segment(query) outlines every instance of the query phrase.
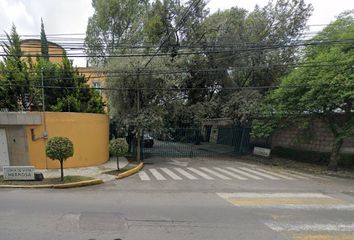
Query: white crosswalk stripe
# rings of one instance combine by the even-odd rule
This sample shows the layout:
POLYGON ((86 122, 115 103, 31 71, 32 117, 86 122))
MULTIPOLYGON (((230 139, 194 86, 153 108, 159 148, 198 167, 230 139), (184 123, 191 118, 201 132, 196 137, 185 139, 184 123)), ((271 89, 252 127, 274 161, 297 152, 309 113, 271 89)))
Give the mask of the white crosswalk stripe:
POLYGON ((203 172, 199 170, 194 168, 188 167, 188 171, 189 170, 200 176, 205 179, 209 180, 213 180, 214 178, 211 177, 203 172))
POLYGON ((247 180, 247 178, 243 177, 232 172, 218 167, 214 167, 214 169, 215 169, 234 178, 241 180, 247 180))
POLYGON ((263 179, 257 176, 255 176, 246 172, 240 170, 232 167, 228 167, 226 168, 237 173, 246 177, 257 180, 261 180, 263 179))
POLYGON ((182 178, 177 175, 173 172, 167 168, 162 168, 160 169, 173 179, 176 180, 182 180, 182 178))
POLYGON ((150 178, 145 171, 140 171, 139 174, 140 179, 143 181, 147 181, 152 180, 150 178))
POLYGON ((268 174, 278 177, 289 180, 295 180, 295 178, 282 174, 277 173, 268 171, 264 169, 261 169, 257 168, 257 171, 260 171, 265 173, 268 174))
POLYGON ((157 180, 168 180, 163 176, 155 169, 149 169, 149 170, 152 174, 157 180))
POLYGON ((279 180, 279 178, 275 177, 272 176, 264 173, 262 173, 258 171, 254 170, 244 167, 240 167, 240 169, 246 171, 260 176, 268 179, 275 180, 279 180))
POLYGON ((205 167, 200 167, 201 170, 202 168, 202 170, 211 174, 221 179, 226 180, 231 180, 230 178, 223 175, 213 170, 209 169, 205 167))
POLYGON ((171 168, 164 167, 160 168, 152 168, 139 172, 138 177, 139 175, 140 180, 144 181, 159 180, 157 181, 174 180, 196 180, 200 179, 213 180, 217 179, 228 180, 236 179, 237 180, 263 180, 267 179, 274 180, 294 180, 303 179, 306 177, 299 176, 289 173, 283 173, 273 172, 269 170, 263 169, 256 169, 245 167, 197 167, 199 168, 191 167, 179 167, 171 168))
POLYGON ((189 173, 181 168, 174 168, 176 171, 190 180, 197 180, 198 178, 189 173))

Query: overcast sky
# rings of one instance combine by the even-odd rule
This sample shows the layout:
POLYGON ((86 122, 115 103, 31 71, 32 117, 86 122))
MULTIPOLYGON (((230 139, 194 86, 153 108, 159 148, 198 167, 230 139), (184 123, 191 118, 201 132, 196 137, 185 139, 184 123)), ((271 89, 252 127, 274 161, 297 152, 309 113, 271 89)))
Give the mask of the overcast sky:
MULTIPOLYGON (((20 35, 38 35, 40 30, 40 18, 42 17, 44 21, 47 34, 60 33, 85 33, 88 17, 92 15, 93 11, 91 4, 91 0, 0 0, 0 34, 10 29, 13 22, 16 26, 20 35)), ((311 3, 314 7, 313 15, 307 24, 326 24, 332 21, 337 15, 345 10, 354 9, 354 0, 307 0, 306 3, 311 3)), ((235 6, 241 7, 252 11, 255 4, 264 6, 269 0, 210 0, 208 6, 211 12, 215 12, 219 9, 226 9, 235 6)), ((75 60, 73 64, 82 65, 86 62, 82 58, 81 61, 75 60)))

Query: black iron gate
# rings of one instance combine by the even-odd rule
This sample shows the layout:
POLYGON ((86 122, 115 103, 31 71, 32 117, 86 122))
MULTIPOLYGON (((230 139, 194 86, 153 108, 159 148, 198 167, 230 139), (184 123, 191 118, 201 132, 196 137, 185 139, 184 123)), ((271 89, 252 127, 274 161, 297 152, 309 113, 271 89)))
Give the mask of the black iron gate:
POLYGON ((162 133, 160 132, 144 132, 142 139, 141 150, 141 154, 142 158, 161 157, 211 157, 223 155, 239 155, 249 153, 251 150, 250 137, 250 131, 249 127, 235 126, 233 127, 223 127, 215 128, 211 127, 199 128, 181 128, 171 129, 162 133))

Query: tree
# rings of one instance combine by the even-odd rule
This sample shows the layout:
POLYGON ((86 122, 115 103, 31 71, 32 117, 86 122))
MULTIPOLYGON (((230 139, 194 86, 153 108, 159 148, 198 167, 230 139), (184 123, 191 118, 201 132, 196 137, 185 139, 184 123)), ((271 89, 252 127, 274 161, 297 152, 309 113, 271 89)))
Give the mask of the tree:
MULTIPOLYGON (((123 62, 116 60, 112 60, 108 66, 109 71, 119 71, 121 74, 108 77, 107 83, 109 88, 115 89, 115 91, 110 91, 108 94, 110 105, 110 114, 115 117, 128 126, 133 126, 135 131, 136 139, 140 139, 141 137, 142 130, 157 129, 162 126, 162 120, 164 104, 170 93, 167 89, 172 80, 163 76, 163 75, 151 74, 148 68, 143 70, 145 59, 136 57, 123 62)), ((163 69, 165 65, 164 61, 160 59, 159 61, 154 61, 150 67, 155 68, 163 69)), ((140 141, 137 141, 137 147, 138 161, 140 161, 140 141)))
POLYGON ((103 113, 105 105, 101 96, 95 89, 90 88, 85 77, 79 73, 77 69, 73 67, 72 62, 65 56, 64 56, 61 64, 55 64, 43 58, 38 58, 35 66, 37 75, 38 83, 39 85, 41 76, 43 73, 44 86, 50 86, 45 88, 45 97, 46 109, 47 111, 66 112, 80 112, 99 113, 103 113))
MULTIPOLYGON (((221 114, 218 116, 231 118, 237 122, 243 122, 251 119, 254 107, 260 98, 267 91, 242 91, 237 88, 267 86, 276 85, 280 78, 289 72, 292 63, 297 61, 297 47, 284 48, 275 46, 291 44, 300 38, 312 11, 312 6, 305 4, 303 0, 299 1, 278 0, 269 2, 265 7, 261 8, 257 6, 250 12, 237 7, 214 13, 206 18, 201 27, 204 34, 201 42, 205 44, 204 48, 205 58, 198 61, 195 65, 199 66, 205 63, 205 69, 216 69, 217 71, 205 73, 203 84, 198 86, 209 90, 194 90, 203 94, 194 101, 204 101, 205 96, 214 95, 211 100, 220 104, 221 114), (220 90, 215 93, 215 88, 220 90), (282 64, 286 67, 278 67, 282 64), (212 79, 207 81, 204 79, 212 79)), ((195 76, 188 80, 193 83, 200 82, 195 76)))
POLYGON ((73 144, 70 139, 69 139, 65 137, 53 137, 48 140, 46 147, 46 156, 53 160, 57 160, 60 162, 61 174, 61 180, 63 183, 64 179, 63 162, 68 159, 68 158, 73 156, 74 152, 74 149, 73 144))
POLYGON ((35 80, 32 70, 33 65, 30 59, 28 59, 28 63, 26 63, 26 59, 21 50, 21 42, 20 37, 17 32, 15 25, 13 25, 10 34, 5 33, 7 38, 7 43, 4 43, 3 49, 5 53, 5 57, 3 59, 0 63, 1 77, 1 81, 3 84, 3 93, 7 98, 0 102, 2 103, 2 108, 6 108, 11 111, 25 110, 29 110, 32 105, 36 105, 36 99, 38 92, 32 85, 35 80))
POLYGON ((137 35, 141 34, 141 29, 144 19, 144 12, 147 6, 148 2, 147 0, 92 0, 92 6, 96 12, 89 18, 86 33, 85 44, 87 48, 87 54, 91 56, 89 59, 91 63, 96 65, 107 61, 105 57, 123 47, 124 44, 133 44, 137 35))
POLYGON ((119 172, 119 157, 123 157, 128 151, 129 146, 128 145, 125 139, 121 138, 116 138, 118 139, 112 139, 110 142, 109 148, 110 154, 116 157, 117 163, 117 169, 119 172))
POLYGON ((42 57, 47 60, 49 60, 49 54, 48 43, 46 35, 44 25, 42 17, 41 20, 41 30, 40 34, 41 38, 41 57, 42 57))
POLYGON ((292 0, 290 1, 280 0, 275 2, 271 1, 263 9, 257 6, 249 13, 245 9, 235 8, 217 12, 211 15, 203 16, 203 5, 199 9, 199 17, 197 21, 185 23, 185 28, 196 29, 188 32, 188 36, 181 39, 181 44, 191 44, 199 47, 203 54, 180 57, 176 64, 183 69, 187 69, 187 76, 180 80, 180 86, 185 105, 189 107, 195 105, 200 107, 200 103, 205 103, 204 116, 232 118, 236 122, 246 122, 250 120, 260 98, 267 91, 242 91, 237 88, 276 85, 280 78, 289 72, 293 63, 298 60, 296 47, 284 48, 278 46, 290 44, 299 39, 306 26, 306 22, 312 11, 312 6, 305 4, 303 0, 299 1, 292 0), (211 109, 208 105, 213 106, 218 105, 214 114, 210 115, 211 109), (269 45, 276 47, 261 47, 269 45), (278 67, 282 64, 286 67, 278 67))
POLYGON ((344 138, 354 135, 354 50, 353 46, 354 32, 354 21, 353 12, 346 12, 339 16, 337 20, 330 24, 320 33, 313 39, 318 40, 322 39, 331 40, 336 40, 340 39, 341 44, 336 44, 313 46, 306 48, 302 62, 304 64, 312 64, 312 67, 299 67, 293 70, 290 74, 283 78, 278 89, 271 92, 267 97, 263 109, 269 109, 261 114, 269 116, 279 115, 264 129, 257 127, 265 121, 258 121, 254 128, 256 134, 263 134, 265 130, 269 133, 282 123, 286 122, 291 123, 300 118, 304 119, 313 118, 319 119, 326 123, 334 137, 329 165, 329 169, 337 170, 337 168, 340 151, 344 138))

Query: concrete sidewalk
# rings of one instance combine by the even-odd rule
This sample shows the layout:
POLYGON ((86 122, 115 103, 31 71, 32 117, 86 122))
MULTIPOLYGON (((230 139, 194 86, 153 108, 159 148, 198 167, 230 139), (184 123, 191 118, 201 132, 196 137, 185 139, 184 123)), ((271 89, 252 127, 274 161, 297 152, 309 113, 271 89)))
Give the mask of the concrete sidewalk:
MULTIPOLYGON (((110 160, 103 164, 98 166, 89 167, 75 168, 70 168, 64 169, 64 173, 66 176, 71 175, 76 175, 85 176, 102 179, 105 182, 109 181, 114 180, 116 176, 108 174, 104 174, 104 172, 115 170, 117 169, 116 158, 111 158, 110 160)), ((36 169, 41 172, 42 172, 45 178, 61 177, 60 176, 60 169, 36 169)), ((124 157, 120 157, 119 162, 120 169, 128 165, 128 160, 124 157)), ((65 167, 65 163, 64 161, 64 165, 65 167)))

